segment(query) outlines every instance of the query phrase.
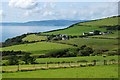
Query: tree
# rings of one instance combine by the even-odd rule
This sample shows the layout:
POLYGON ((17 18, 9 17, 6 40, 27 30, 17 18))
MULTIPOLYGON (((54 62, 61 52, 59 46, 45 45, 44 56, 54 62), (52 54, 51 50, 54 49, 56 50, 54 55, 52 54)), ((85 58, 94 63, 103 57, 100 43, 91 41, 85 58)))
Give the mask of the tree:
POLYGON ((28 64, 31 63, 31 64, 35 63, 36 58, 35 57, 31 57, 30 54, 31 53, 26 53, 23 57, 22 55, 22 60, 26 63, 24 64, 28 64))
POLYGON ((93 49, 89 47, 85 46, 84 47, 82 46, 80 50, 81 51, 79 51, 81 56, 88 56, 93 53, 93 49))
POLYGON ((19 63, 19 57, 15 55, 10 55, 8 59, 8 64, 11 65, 18 65, 19 63))
POLYGON ((92 56, 98 55, 102 55, 103 51, 102 53, 102 50, 95 50, 93 54, 92 52, 92 56))

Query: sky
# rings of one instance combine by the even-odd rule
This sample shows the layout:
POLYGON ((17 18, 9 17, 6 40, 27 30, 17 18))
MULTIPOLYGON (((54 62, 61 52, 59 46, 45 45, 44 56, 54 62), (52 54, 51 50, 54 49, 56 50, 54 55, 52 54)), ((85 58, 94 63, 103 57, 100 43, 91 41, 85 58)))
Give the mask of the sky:
POLYGON ((68 20, 90 20, 103 18, 113 16, 118 15, 118 4, 117 2, 118 0, 85 0, 74 0, 74 3, 73 0, 64 0, 64 3, 63 0, 60 1, 56 0, 45 0, 47 1, 39 0, 2 0, 2 4, 0 4, 0 22, 24 22, 33 21, 50 20, 57 20, 61 19, 68 20))

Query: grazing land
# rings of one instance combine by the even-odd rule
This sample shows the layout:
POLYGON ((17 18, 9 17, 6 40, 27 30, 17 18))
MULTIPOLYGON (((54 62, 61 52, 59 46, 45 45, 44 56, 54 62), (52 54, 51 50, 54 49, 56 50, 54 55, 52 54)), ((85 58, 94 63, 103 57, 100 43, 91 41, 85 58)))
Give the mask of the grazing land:
POLYGON ((8 39, 5 44, 9 44, 11 45, 7 45, 2 48, 0 48, 0 51, 7 51, 11 51, 11 56, 6 52, 3 60, 2 63, 4 63, 3 70, 4 71, 14 70, 13 71, 13 73, 7 72, 3 73, 3 78, 118 78, 118 63, 119 50, 119 45, 118 40, 119 42, 119 36, 118 36, 120 25, 118 25, 118 19, 120 19, 120 17, 119 16, 116 16, 112 17, 98 20, 94 20, 86 22, 83 22, 72 25, 69 27, 64 29, 56 30, 40 33, 31 34, 27 35, 25 34, 12 39, 8 39), (107 34, 87 35, 84 36, 83 33, 88 33, 94 31, 94 30, 99 31, 105 33, 109 33, 107 34), (15 51, 19 51, 18 52, 23 51, 33 53, 31 54, 26 53, 25 55, 13 54, 16 53, 15 51), (34 68, 34 70, 30 71, 19 71, 19 69, 32 69, 30 68, 34 68), (47 68, 52 67, 52 69, 35 69, 38 67, 43 67, 47 68), (75 66, 71 68, 71 64, 75 66), (76 63, 79 66, 75 67, 76 63), (63 68, 63 67, 61 69, 61 66, 66 66, 63 68), (57 69, 54 67, 58 66, 58 68, 57 69), (12 57, 16 57, 15 59, 12 57), (65 67, 68 66, 70 67, 65 67))
POLYGON ((60 44, 48 42, 35 42, 37 43, 26 44, 16 45, 2 48, 1 50, 5 51, 9 50, 10 51, 14 50, 15 51, 24 51, 29 52, 33 54, 44 54, 49 52, 53 50, 64 49, 68 48, 72 48, 73 46, 68 45, 64 44, 60 44))
POLYGON ((87 67, 73 68, 59 69, 43 70, 32 71, 24 72, 7 73, 3 73, 3 78, 118 78, 118 65, 107 65, 105 66, 99 66, 87 67), (49 74, 51 75, 48 75, 49 74))
POLYGON ((48 39, 45 37, 47 36, 39 36, 34 34, 30 34, 32 35, 29 35, 21 40, 25 41, 29 41, 27 42, 36 41, 40 41, 48 39))
POLYGON ((79 46, 86 45, 87 45, 95 49, 104 49, 113 50, 118 48, 118 40, 116 39, 103 39, 89 38, 75 38, 73 39, 72 39, 64 41, 62 40, 57 42, 59 42, 69 44, 75 44, 79 46))
POLYGON ((120 17, 109 17, 111 18, 99 19, 101 20, 96 20, 85 22, 80 23, 76 24, 73 25, 67 28, 66 29, 53 31, 47 32, 44 34, 59 34, 57 33, 62 34, 64 34, 77 36, 82 35, 83 32, 88 32, 92 30, 96 30, 105 31, 107 30, 105 28, 101 28, 101 26, 109 26, 109 27, 113 26, 118 25, 118 21, 120 18, 120 17))
POLYGON ((94 21, 79 23, 82 25, 89 25, 94 26, 92 25, 97 26, 112 26, 120 24, 118 22, 118 21, 120 18, 120 17, 119 17, 113 16, 115 17, 111 17, 98 20, 92 20, 94 21))

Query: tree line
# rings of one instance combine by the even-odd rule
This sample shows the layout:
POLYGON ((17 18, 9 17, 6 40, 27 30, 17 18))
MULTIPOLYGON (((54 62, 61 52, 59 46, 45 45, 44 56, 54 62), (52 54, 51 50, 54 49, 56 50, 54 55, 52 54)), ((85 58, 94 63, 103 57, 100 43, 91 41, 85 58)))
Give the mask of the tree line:
POLYGON ((7 62, 5 63, 2 64, 4 65, 13 65, 26 64, 34 64, 36 59, 34 56, 30 56, 31 53, 26 53, 21 56, 19 56, 16 54, 8 55, 7 62))

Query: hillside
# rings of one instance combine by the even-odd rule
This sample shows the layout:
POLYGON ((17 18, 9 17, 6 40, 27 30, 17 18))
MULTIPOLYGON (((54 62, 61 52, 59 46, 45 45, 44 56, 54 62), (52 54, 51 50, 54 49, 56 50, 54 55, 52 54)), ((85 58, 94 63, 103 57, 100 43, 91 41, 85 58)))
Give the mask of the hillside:
POLYGON ((12 42, 11 41, 15 41, 19 40, 16 44, 10 44, 8 47, 6 47, 2 48, 3 52, 5 49, 6 51, 9 50, 13 50, 17 51, 19 50, 33 53, 34 54, 45 54, 50 52, 53 51, 69 48, 73 48, 73 45, 76 45, 80 47, 80 46, 85 45, 89 46, 95 49, 105 49, 110 51, 113 50, 117 50, 118 48, 118 33, 119 31, 117 30, 110 30, 114 33, 112 34, 102 35, 98 35, 88 36, 88 38, 71 38, 68 40, 60 40, 56 41, 52 40, 50 41, 46 41, 47 37, 48 36, 52 34, 66 34, 72 36, 80 36, 84 33, 82 32, 87 32, 95 30, 99 30, 105 32, 103 31, 107 31, 107 29, 105 28, 112 27, 110 28, 115 29, 113 28, 117 26, 118 27, 119 27, 117 21, 120 17, 109 17, 111 18, 99 19, 101 20, 96 20, 85 22, 78 23, 73 25, 69 27, 64 29, 51 31, 42 33, 35 33, 27 35, 23 35, 23 37, 17 36, 19 37, 17 37, 12 40, 13 39, 9 40, 8 41, 7 45, 8 44, 10 40, 10 43, 12 42), (90 37, 96 38, 94 37, 98 37, 97 39, 93 39, 90 37), (22 42, 19 45, 20 40, 22 42), (101 37, 105 39, 100 39, 101 37), (33 43, 28 43, 31 42, 32 42, 33 40, 33 43), (36 42, 36 41, 40 41, 41 42, 36 42), (113 39, 108 39, 111 38, 113 39), (26 41, 25 43, 23 42, 26 41))
POLYGON ((43 41, 47 39, 47 37, 45 36, 39 36, 34 34, 30 34, 32 35, 29 35, 22 39, 24 41, 29 41, 27 42, 36 41, 43 41))
POLYGON ((12 51, 12 50, 17 51, 24 51, 29 52, 36 55, 39 54, 37 55, 41 54, 45 54, 50 52, 54 50, 64 49, 71 48, 72 48, 72 46, 64 44, 60 44, 47 42, 35 42, 37 43, 26 44, 16 45, 8 47, 2 48, 3 49, 0 48, 2 51, 9 51, 7 50, 12 51))
POLYGON ((120 18, 120 16, 113 16, 115 17, 110 17, 102 19, 90 21, 81 23, 78 24, 83 25, 97 26, 112 26, 120 24, 118 22, 118 21, 120 18))
POLYGON ((102 19, 96 20, 85 22, 81 22, 73 25, 65 29, 57 30, 55 31, 45 32, 45 34, 61 34, 74 35, 78 35, 76 36, 82 35, 83 32, 88 32, 92 30, 95 30, 106 31, 106 26, 109 27, 113 27, 120 24, 118 24, 118 19, 120 19, 120 16, 117 17, 113 16, 115 17, 111 17, 102 19))
POLYGON ((119 40, 109 39, 100 39, 88 38, 90 39, 82 38, 75 38, 68 40, 64 41, 66 40, 56 41, 59 42, 69 44, 75 44, 79 46, 79 47, 83 45, 87 45, 93 48, 99 50, 103 50, 101 49, 106 50, 117 50, 118 48, 118 44, 119 46, 118 41, 119 40))

